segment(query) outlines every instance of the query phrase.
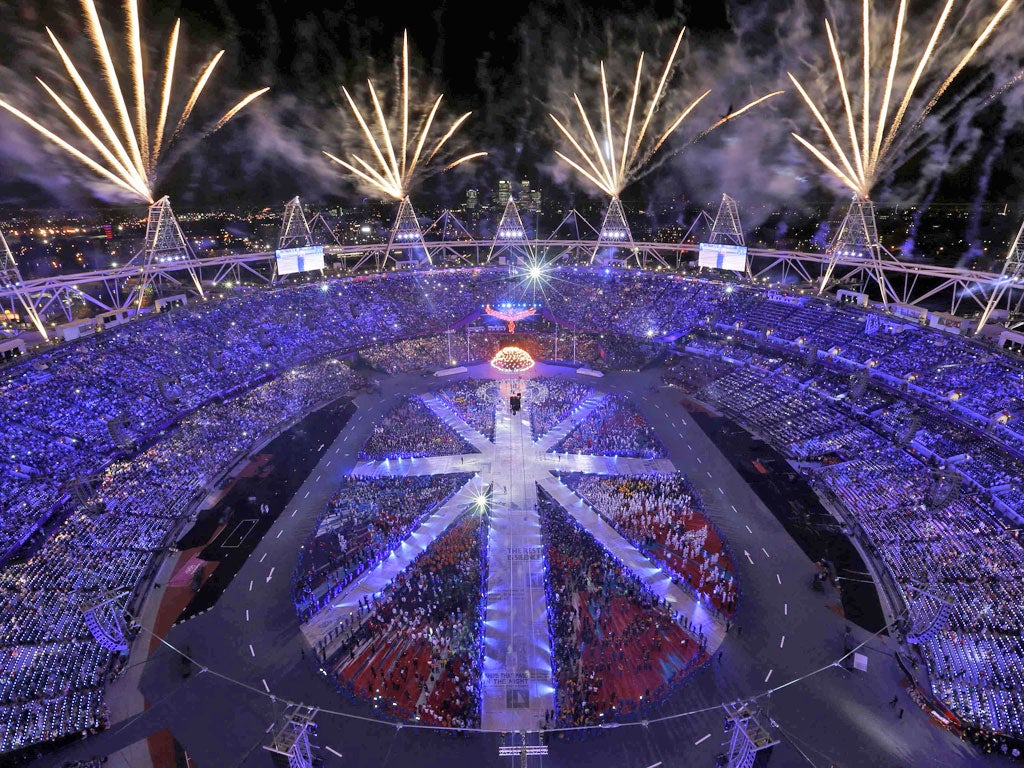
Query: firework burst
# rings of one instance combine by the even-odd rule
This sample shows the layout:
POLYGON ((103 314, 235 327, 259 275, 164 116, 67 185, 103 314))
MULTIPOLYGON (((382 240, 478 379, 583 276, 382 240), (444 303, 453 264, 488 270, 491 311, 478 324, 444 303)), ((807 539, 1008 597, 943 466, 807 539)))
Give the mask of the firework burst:
MULTIPOLYGON (((82 0, 86 31, 99 64, 100 76, 104 83, 102 91, 96 93, 52 31, 47 27, 47 35, 74 89, 75 96, 62 95, 41 78, 36 79, 67 121, 62 127, 49 128, 6 100, 0 98, 0 106, 24 122, 44 137, 94 172, 126 192, 152 203, 154 186, 168 151, 184 128, 225 51, 218 51, 202 68, 172 129, 168 121, 175 92, 175 71, 181 33, 179 19, 171 31, 163 64, 158 97, 151 102, 146 86, 146 70, 143 53, 143 37, 137 0, 125 0, 125 51, 121 71, 128 71, 128 90, 123 86, 94 0, 82 0)), ((225 112, 204 135, 217 131, 239 112, 270 89, 262 88, 249 94, 225 112)))
POLYGON ((825 141, 817 143, 795 133, 794 138, 821 163, 828 172, 854 192, 858 198, 866 200, 882 174, 899 164, 907 148, 919 134, 921 126, 953 82, 974 57, 1009 11, 1015 0, 1005 0, 951 69, 936 71, 936 51, 943 45, 942 34, 953 9, 954 0, 946 0, 924 45, 906 28, 907 0, 900 0, 891 41, 891 50, 881 87, 874 87, 872 75, 874 48, 871 43, 874 21, 869 0, 863 0, 860 51, 849 58, 861 57, 860 82, 850 82, 857 77, 844 60, 833 24, 826 20, 825 28, 842 104, 841 115, 828 115, 792 73, 787 73, 824 135, 825 141), (909 76, 899 77, 903 47, 915 48, 917 57, 910 60, 909 76), (930 88, 921 87, 924 80, 933 83, 930 88))
MULTIPOLYGON (((550 118, 574 151, 576 159, 556 150, 558 157, 611 197, 616 197, 629 182, 637 178, 657 152, 712 91, 706 90, 686 105, 669 123, 652 142, 651 123, 665 95, 677 54, 686 28, 679 33, 648 104, 640 124, 636 125, 643 77, 644 53, 640 56, 624 116, 613 110, 604 61, 600 65, 600 113, 597 129, 578 95, 573 93, 573 101, 581 123, 582 130, 573 131, 565 121, 549 113, 550 118)), ((689 143, 695 143, 720 126, 782 92, 776 91, 760 97, 731 112, 696 134, 689 143)))
MULTIPOLYGON (((410 87, 408 47, 408 34, 403 32, 401 72, 401 82, 396 102, 398 115, 392 122, 398 122, 397 126, 390 125, 377 90, 372 81, 368 80, 369 95, 372 105, 372 118, 368 121, 348 89, 343 87, 342 92, 364 138, 372 159, 368 160, 356 154, 349 154, 350 163, 325 150, 325 155, 363 182, 387 196, 400 201, 406 198, 411 187, 428 175, 430 165, 472 113, 468 112, 457 118, 439 138, 428 146, 428 140, 444 95, 437 96, 420 121, 419 129, 414 136, 410 136, 410 87)), ((486 156, 486 152, 479 151, 467 154, 445 164, 438 172, 443 172, 474 159, 486 156)))

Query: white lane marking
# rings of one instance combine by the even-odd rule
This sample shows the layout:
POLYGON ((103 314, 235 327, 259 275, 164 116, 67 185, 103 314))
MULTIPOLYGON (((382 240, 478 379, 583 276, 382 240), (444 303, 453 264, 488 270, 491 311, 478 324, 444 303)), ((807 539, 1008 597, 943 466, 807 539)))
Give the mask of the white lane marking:
POLYGON ((329 467, 331 463, 331 460, 327 460, 326 465, 324 466, 329 467))
POLYGON ((298 510, 299 509, 295 509, 291 514, 292 515, 289 517, 293 517, 297 514, 298 510))
POLYGON ((752 534, 752 530, 750 529, 749 525, 745 525, 747 532, 752 534))
POLYGON ((785 637, 785 635, 784 634, 781 638, 779 647, 782 648, 784 647, 785 637))
POLYGON ((266 551, 261 557, 259 561, 259 563, 262 563, 267 555, 266 551))
POLYGON ((694 743, 695 746, 700 744, 702 743, 711 737, 711 736, 710 732, 703 737, 694 743))
POLYGON ((732 510, 736 513, 738 514, 738 511, 734 505, 731 505, 732 510))
POLYGON ((325 443, 323 443, 319 446, 318 451, 323 451, 325 447, 325 443))
POLYGON ((772 675, 774 669, 770 669, 766 677, 764 682, 767 683, 772 675))
POLYGON ((697 457, 697 460, 698 464, 701 464, 702 462, 701 458, 699 457, 697 457))
POLYGON ((693 449, 692 445, 691 444, 687 444, 687 448, 692 451, 693 449))
POLYGON ((769 554, 763 546, 762 548, 762 550, 766 556, 766 557, 770 558, 770 556, 769 554))
POLYGON ((252 645, 250 643, 249 645, 249 649, 253 658, 255 658, 255 653, 252 645))
POLYGON ((343 759, 343 755, 330 747, 325 745, 325 749, 330 752, 336 756, 343 759))
POLYGON ((722 493, 724 496, 724 492, 722 488, 720 487, 718 487, 718 491, 719 491, 721 495, 722 493))
POLYGON ((269 571, 267 578, 266 576, 266 581, 268 584, 271 579, 275 569, 275 567, 271 567, 270 572, 269 571))
POLYGON ((266 681, 266 680, 261 678, 261 680, 266 691, 267 692, 269 693, 270 691, 269 687, 266 681))
POLYGON ((744 550, 744 554, 747 558, 751 565, 755 564, 754 563, 753 559, 748 551, 744 550))
POLYGON ((283 529, 281 529, 275 538, 280 538, 280 537, 283 533, 283 529))
POLYGON ((307 490, 306 494, 305 494, 304 498, 308 498, 310 494, 311 491, 307 490))
POLYGON ((340 451, 340 446, 336 448, 335 449, 334 453, 339 453, 340 451))
POLYGON ((779 574, 777 573, 776 575, 777 577, 778 582, 781 586, 781 578, 779 574))
POLYGON ((318 475, 316 478, 315 482, 319 482, 322 476, 323 475, 318 474, 318 475))
POLYGON ((250 593, 252 590, 253 584, 253 580, 250 580, 249 589, 250 593))
POLYGON ((709 478, 712 478, 712 475, 710 471, 706 471, 708 472, 706 473, 709 478))
POLYGON ((784 603, 784 615, 788 616, 788 603, 784 603))
POLYGON ((247 623, 250 619, 250 616, 249 611, 247 608, 245 612, 247 623))

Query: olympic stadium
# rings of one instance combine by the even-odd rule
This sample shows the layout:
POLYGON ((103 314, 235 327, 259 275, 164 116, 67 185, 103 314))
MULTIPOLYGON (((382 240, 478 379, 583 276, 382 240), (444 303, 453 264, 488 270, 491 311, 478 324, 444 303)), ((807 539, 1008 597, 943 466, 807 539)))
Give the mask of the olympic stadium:
MULTIPOLYGON (((839 265, 837 287, 823 292, 700 266, 675 243, 612 249, 600 239, 552 245, 522 236, 436 245, 426 237, 390 253, 397 266, 291 283, 274 275, 275 254, 245 255, 233 266, 264 275, 265 283, 218 294, 163 290, 161 309, 13 359, 5 367, 4 620, 8 681, 3 749, 47 765, 117 754, 129 761, 265 764, 303 743, 326 763, 439 765, 452 759, 490 765, 516 758, 562 765, 716 764, 739 750, 777 766, 830 757, 839 765, 1000 763, 1000 744, 1019 745, 1020 433, 1021 358, 989 338, 951 332, 908 304, 885 305, 861 290, 871 273, 839 265), (433 261, 479 259, 471 266, 400 263, 418 248, 433 261)), ((197 261, 162 261, 172 276, 218 269, 197 261)), ((286 246, 317 247, 295 240, 293 206, 281 227, 286 246)), ((334 247, 337 263, 366 257, 334 247)))
MULTIPOLYGON (((849 198, 818 251, 749 246, 739 203, 727 193, 680 238, 636 237, 622 191, 647 173, 708 95, 673 101, 671 84, 684 32, 651 78, 641 58, 622 88, 609 87, 604 61, 593 93, 550 113, 560 162, 603 197, 597 222, 572 209, 545 232, 509 193, 486 222, 466 223, 454 209, 426 219, 414 208, 423 178, 487 159, 452 140, 469 116, 443 119, 442 95, 418 87, 403 33, 395 89, 342 90, 354 127, 343 153, 325 147, 322 160, 389 205, 386 225, 351 238, 296 196, 282 204, 275 242, 265 250, 199 250, 160 189, 168 154, 196 110, 224 52, 209 58, 188 90, 176 89, 180 21, 173 26, 160 67, 149 66, 138 2, 126 1, 123 51, 92 0, 81 0, 91 64, 46 29, 66 83, 39 82, 59 113, 0 94, 3 113, 145 212, 139 249, 123 265, 40 276, 26 275, 0 232, 0 499, 0 762, 64 768, 206 766, 790 766, 1011 766, 1024 752, 1024 358, 1024 226, 985 270, 899 258, 880 237, 873 194, 956 111, 946 92, 1008 15, 1009 1, 964 42, 938 17, 912 67, 901 61, 906 3, 888 28, 863 6, 861 50, 848 56, 824 26, 837 81, 832 101, 789 73, 812 128, 792 137, 849 198)), ((692 133, 691 144, 783 95, 766 89, 692 133)), ((270 89, 264 86, 217 114, 198 138, 217 132, 270 89)))

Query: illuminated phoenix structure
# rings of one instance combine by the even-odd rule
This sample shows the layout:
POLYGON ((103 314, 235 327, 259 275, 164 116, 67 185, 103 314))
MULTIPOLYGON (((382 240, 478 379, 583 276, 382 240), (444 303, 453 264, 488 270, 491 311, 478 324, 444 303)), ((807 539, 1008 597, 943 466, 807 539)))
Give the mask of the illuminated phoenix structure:
POLYGON ((514 335, 516 323, 526 318, 536 314, 536 309, 532 307, 518 310, 504 309, 496 310, 489 305, 485 305, 485 313, 506 323, 508 332, 514 335))

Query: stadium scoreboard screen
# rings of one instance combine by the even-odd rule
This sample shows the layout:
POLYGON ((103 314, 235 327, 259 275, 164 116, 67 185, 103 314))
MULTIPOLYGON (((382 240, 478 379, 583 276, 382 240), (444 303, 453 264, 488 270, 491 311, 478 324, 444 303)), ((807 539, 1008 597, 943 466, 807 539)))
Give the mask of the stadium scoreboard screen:
POLYGON ((276 250, 277 275, 284 275, 325 269, 324 249, 321 245, 276 250))
POLYGON ((747 266, 747 246, 704 243, 699 243, 698 266, 735 271, 745 271, 747 266))

